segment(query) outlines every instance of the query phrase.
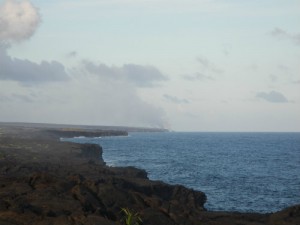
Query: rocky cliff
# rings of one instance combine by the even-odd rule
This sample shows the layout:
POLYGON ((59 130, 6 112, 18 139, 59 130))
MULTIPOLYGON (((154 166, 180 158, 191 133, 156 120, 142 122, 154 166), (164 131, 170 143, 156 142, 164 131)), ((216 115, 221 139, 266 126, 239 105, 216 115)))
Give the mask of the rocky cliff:
POLYGON ((268 224, 272 225, 287 224, 300 225, 300 207, 296 206, 274 214, 248 214, 225 212, 207 212, 204 207, 206 200, 205 194, 179 185, 169 185, 162 182, 149 180, 145 171, 131 167, 123 168, 106 167, 102 157, 102 148, 96 145, 87 144, 83 145, 72 143, 60 142, 43 130, 11 130, 2 127, 0 131, 0 225, 48 225, 53 224, 60 225, 104 225, 123 224, 122 220, 124 216, 120 208, 127 208, 134 212, 138 212, 145 225, 198 224, 224 225, 229 224, 268 224))

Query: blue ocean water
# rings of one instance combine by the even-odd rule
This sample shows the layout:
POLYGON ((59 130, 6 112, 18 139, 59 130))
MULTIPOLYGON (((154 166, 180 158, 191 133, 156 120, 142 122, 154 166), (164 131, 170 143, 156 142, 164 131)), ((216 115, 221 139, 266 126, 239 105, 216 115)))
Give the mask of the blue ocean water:
POLYGON ((193 189, 202 191, 206 194, 208 199, 205 207, 210 210, 250 212, 274 212, 289 206, 300 203, 300 133, 192 133, 168 132, 164 133, 132 133, 127 137, 83 138, 75 138, 71 141, 101 144, 104 150, 103 157, 109 166, 133 166, 147 170, 150 179, 162 181, 173 184, 181 184, 193 189))

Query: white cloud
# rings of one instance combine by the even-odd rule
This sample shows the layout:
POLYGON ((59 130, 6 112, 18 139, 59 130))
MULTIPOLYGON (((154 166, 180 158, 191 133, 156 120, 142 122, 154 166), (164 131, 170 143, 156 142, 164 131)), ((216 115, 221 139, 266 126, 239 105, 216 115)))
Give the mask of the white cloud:
POLYGON ((37 8, 32 5, 29 1, 25 0, 21 1, 11 0, 5 0, 0 6, 0 41, 21 41, 30 38, 34 33, 38 26, 41 21, 41 19, 37 8))
POLYGON ((146 102, 140 97, 135 88, 131 85, 113 80, 109 82, 104 82, 98 79, 89 79, 82 75, 64 83, 49 83, 43 86, 21 86, 17 82, 7 81, 0 82, 0 115, 1 121, 45 122, 52 123, 98 125, 110 125, 152 127, 162 128, 166 126, 167 120, 163 109, 146 102))
POLYGON ((200 73, 194 73, 196 74, 186 75, 181 76, 186 80, 190 81, 201 80, 201 81, 208 80, 213 80, 215 79, 211 76, 200 73))
POLYGON ((65 67, 60 62, 43 62, 39 64, 27 60, 23 60, 9 57, 6 53, 6 48, 0 48, 0 120, 5 121, 42 122, 59 123, 101 125, 117 125, 132 126, 155 127, 163 128, 168 124, 164 110, 145 101, 141 98, 137 91, 138 87, 151 86, 166 79, 155 67, 149 66, 143 66, 135 64, 128 64, 120 67, 108 66, 104 64, 97 64, 91 61, 87 64, 81 64, 66 72, 65 67), (41 83, 44 85, 36 85, 41 83))
POLYGON ((169 102, 177 104, 187 104, 190 102, 186 99, 181 99, 175 96, 167 95, 169 94, 164 94, 163 96, 165 100, 167 100, 169 102))
POLYGON ((289 102, 285 96, 281 93, 276 91, 272 91, 270 92, 258 92, 256 95, 257 98, 260 98, 272 103, 285 103, 289 102))

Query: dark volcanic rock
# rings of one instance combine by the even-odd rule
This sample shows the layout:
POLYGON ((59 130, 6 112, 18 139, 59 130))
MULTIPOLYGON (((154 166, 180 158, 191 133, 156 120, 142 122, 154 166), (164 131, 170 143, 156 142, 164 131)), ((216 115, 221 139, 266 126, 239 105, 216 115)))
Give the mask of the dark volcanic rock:
POLYGON ((125 131, 107 130, 87 130, 69 129, 50 129, 48 130, 42 131, 48 134, 54 138, 70 138, 82 136, 87 137, 94 137, 113 136, 127 136, 128 134, 129 133, 125 131))
POLYGON ((102 157, 102 152, 103 154, 102 148, 101 146, 94 144, 82 144, 81 147, 81 151, 80 156, 85 158, 90 159, 89 162, 89 163, 93 162, 94 163, 100 163, 104 165, 105 165, 105 163, 102 157))
POLYGON ((209 212, 205 210, 204 205, 206 198, 205 194, 179 185, 170 185, 157 181, 149 181, 146 171, 131 167, 121 168, 113 168, 105 166, 102 157, 102 148, 97 145, 68 143, 63 143, 52 139, 48 136, 40 138, 41 133, 32 130, 32 136, 27 128, 25 133, 13 131, 13 136, 4 133, 0 138, 0 225, 48 225, 52 224, 59 225, 106 225, 121 224, 124 216, 121 212, 121 208, 127 208, 133 212, 138 212, 143 221, 144 225, 155 225, 159 224, 170 225, 184 224, 191 225, 203 224, 220 225, 238 224, 243 225, 257 225, 261 224, 278 225, 299 225, 300 211, 300 206, 295 206, 274 214, 255 214, 220 212, 209 212))
POLYGON ((120 176, 131 177, 137 178, 148 179, 148 176, 146 171, 141 169, 138 169, 134 167, 112 167, 109 169, 120 176))
POLYGON ((102 157, 102 149, 99 145, 61 142, 47 138, 32 138, 27 134, 22 138, 0 137, 0 149, 1 153, 0 164, 0 182, 0 223, 23 224, 119 224, 123 217, 120 208, 128 208, 137 212, 145 219, 144 224, 153 224, 153 221, 160 219, 165 224, 174 224, 181 220, 186 220, 189 224, 193 224, 193 218, 186 217, 190 211, 199 212, 203 211, 206 198, 204 193, 198 192, 179 186, 173 186, 161 182, 149 181, 146 171, 132 167, 120 168, 105 167, 102 157))
POLYGON ((275 213, 270 216, 270 224, 275 225, 288 225, 292 224, 295 225, 300 225, 300 205, 295 205, 297 206, 293 206, 279 212, 275 213))

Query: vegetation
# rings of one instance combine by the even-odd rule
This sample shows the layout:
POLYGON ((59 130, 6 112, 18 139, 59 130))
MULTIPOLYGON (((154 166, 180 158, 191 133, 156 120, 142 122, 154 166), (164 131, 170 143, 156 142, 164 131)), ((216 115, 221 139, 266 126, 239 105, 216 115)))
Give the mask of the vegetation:
POLYGON ((131 211, 127 208, 122 208, 121 211, 123 212, 124 216, 124 221, 125 225, 140 225, 142 224, 142 220, 139 215, 139 213, 135 213, 131 211))

